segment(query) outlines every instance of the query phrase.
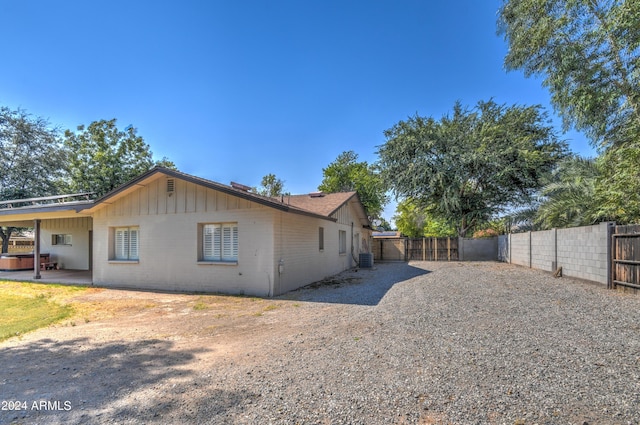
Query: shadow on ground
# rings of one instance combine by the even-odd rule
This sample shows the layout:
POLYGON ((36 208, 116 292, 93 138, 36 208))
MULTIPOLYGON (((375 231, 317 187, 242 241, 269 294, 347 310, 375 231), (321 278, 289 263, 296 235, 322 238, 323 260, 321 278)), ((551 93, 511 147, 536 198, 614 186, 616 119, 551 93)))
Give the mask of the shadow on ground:
MULTIPOLYGON (((193 350, 175 350, 172 342, 158 339, 128 342, 113 342, 101 344, 87 338, 79 338, 60 342, 46 339, 0 349, 0 401, 21 402, 12 411, 0 410, 0 423, 88 423, 99 418, 130 418, 142 416, 157 417, 167 410, 175 408, 166 389, 166 380, 172 380, 180 388, 193 379, 193 375, 188 366, 203 349, 193 350)), ((219 405, 215 409, 222 412, 242 402, 246 396, 239 394, 217 394, 219 405)))
POLYGON ((285 294, 276 298, 290 300, 296 300, 308 302, 331 303, 371 306, 377 305, 394 285, 428 273, 431 271, 402 262, 377 264, 371 269, 356 269, 350 270, 285 294))

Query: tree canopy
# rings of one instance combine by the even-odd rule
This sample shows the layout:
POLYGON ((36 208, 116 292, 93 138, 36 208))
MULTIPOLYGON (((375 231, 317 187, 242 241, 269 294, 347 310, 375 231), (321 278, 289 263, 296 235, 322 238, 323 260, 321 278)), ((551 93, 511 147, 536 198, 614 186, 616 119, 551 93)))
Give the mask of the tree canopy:
POLYGON ((365 161, 358 162, 358 155, 352 151, 345 151, 338 156, 336 160, 323 169, 323 179, 317 190, 329 193, 356 191, 371 218, 378 218, 381 214, 388 199, 383 179, 375 166, 369 164, 365 161))
POLYGON ((553 171, 548 181, 542 188, 540 192, 541 200, 536 212, 534 221, 538 229, 544 229, 573 227, 594 224, 598 219, 596 192, 596 180, 599 174, 598 164, 595 159, 588 159, 577 156, 572 156, 561 161, 553 171))
MULTIPOLYGON (((503 34, 510 48, 504 62, 508 70, 524 70, 526 76, 534 75, 544 77, 544 86, 549 88, 554 106, 563 118, 565 129, 572 126, 586 133, 600 153, 595 164, 598 172, 592 185, 581 189, 594 194, 598 208, 593 215, 599 219, 615 220, 620 223, 638 222, 640 218, 640 185, 639 181, 640 155, 640 2, 633 0, 612 1, 608 0, 505 0, 499 14, 499 33, 503 34)), ((560 202, 561 197, 555 196, 549 199, 560 202)))
POLYGON ((253 189, 254 192, 261 195, 271 197, 278 197, 284 194, 284 181, 276 177, 275 174, 270 173, 264 176, 261 181, 261 186, 253 189))
POLYGON ((438 120, 416 115, 398 123, 384 133, 387 140, 379 149, 379 164, 384 179, 397 197, 414 201, 435 219, 450 223, 455 227, 459 236, 463 236, 477 225, 504 211, 507 207, 528 203, 542 184, 542 177, 551 171, 552 167, 567 154, 567 147, 548 124, 547 116, 540 106, 507 106, 489 102, 480 102, 471 110, 456 102, 453 113, 438 120))
MULTIPOLYGON (((5 107, 0 107, 0 200, 20 199, 50 195, 56 192, 65 173, 66 155, 62 148, 58 130, 51 127, 48 121, 42 118, 34 117, 21 109, 15 110, 5 107)), ((2 239, 2 253, 7 252, 9 239, 16 228, 8 227, 1 227, 0 232, 0 239, 2 239)))
POLYGON ((66 153, 62 148, 59 132, 56 128, 51 127, 48 121, 42 118, 34 117, 22 109, 14 110, 4 107, 0 107, 0 199, 7 200, 50 195, 56 192, 61 180, 65 176, 66 153))
POLYGON ((587 133, 597 147, 603 148, 636 140, 640 132, 640 8, 638 0, 613 1, 609 0, 505 0, 499 14, 499 31, 508 43, 509 49, 505 59, 505 65, 509 70, 522 69, 527 76, 536 75, 544 77, 544 84, 551 92, 553 105, 562 116, 566 127, 572 126, 587 133))
POLYGON ((437 237, 454 236, 457 230, 448 222, 434 218, 424 209, 411 199, 405 199, 397 205, 396 214, 393 218, 396 224, 397 228, 403 235, 414 238, 423 237, 437 237))
POLYGON ((174 164, 165 158, 155 163, 150 148, 138 134, 135 128, 129 125, 124 131, 117 128, 116 119, 93 121, 88 127, 81 125, 77 127, 77 132, 66 130, 64 143, 69 152, 69 169, 71 190, 82 192, 94 192, 99 196, 103 195, 157 165, 161 165, 170 168, 175 168, 174 164))

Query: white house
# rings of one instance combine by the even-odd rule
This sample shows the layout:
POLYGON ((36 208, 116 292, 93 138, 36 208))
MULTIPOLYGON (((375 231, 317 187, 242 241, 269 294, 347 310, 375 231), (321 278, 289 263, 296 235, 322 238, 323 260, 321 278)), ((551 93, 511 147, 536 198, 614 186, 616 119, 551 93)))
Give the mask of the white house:
POLYGON ((363 206, 355 192, 330 194, 314 193, 307 195, 285 196, 278 199, 265 197, 249 192, 245 186, 234 184, 228 186, 165 168, 157 167, 97 200, 47 205, 28 205, 0 208, 0 224, 35 227, 37 235, 36 252, 51 254, 49 259, 65 269, 91 270, 93 284, 103 286, 185 291, 215 292, 267 296, 278 295, 356 266, 360 253, 370 253, 371 239, 371 226, 363 206))

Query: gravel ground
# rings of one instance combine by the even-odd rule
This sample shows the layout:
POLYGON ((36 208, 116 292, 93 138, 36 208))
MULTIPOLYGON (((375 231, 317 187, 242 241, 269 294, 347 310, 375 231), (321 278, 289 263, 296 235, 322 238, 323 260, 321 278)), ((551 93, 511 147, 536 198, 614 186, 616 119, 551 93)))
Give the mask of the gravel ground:
POLYGON ((170 332, 153 338, 141 336, 120 341, 114 326, 110 339, 80 324, 68 338, 55 334, 55 329, 26 341, 0 344, 0 400, 47 400, 70 401, 71 409, 45 410, 0 411, 0 423, 84 423, 153 424, 157 423, 310 424, 640 424, 640 297, 607 290, 601 286, 499 263, 450 263, 416 262, 408 264, 379 264, 372 270, 349 271, 335 278, 279 297, 273 310, 226 328, 214 328, 203 315, 202 331, 189 336, 170 332))

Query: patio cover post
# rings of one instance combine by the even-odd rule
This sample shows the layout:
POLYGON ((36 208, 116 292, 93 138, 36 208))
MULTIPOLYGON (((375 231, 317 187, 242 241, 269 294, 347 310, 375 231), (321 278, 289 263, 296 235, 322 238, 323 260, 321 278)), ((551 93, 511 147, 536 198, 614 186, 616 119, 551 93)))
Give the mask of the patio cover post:
POLYGON ((41 219, 35 219, 34 222, 34 279, 41 279, 40 268, 41 268, 40 263, 40 229, 41 219))

